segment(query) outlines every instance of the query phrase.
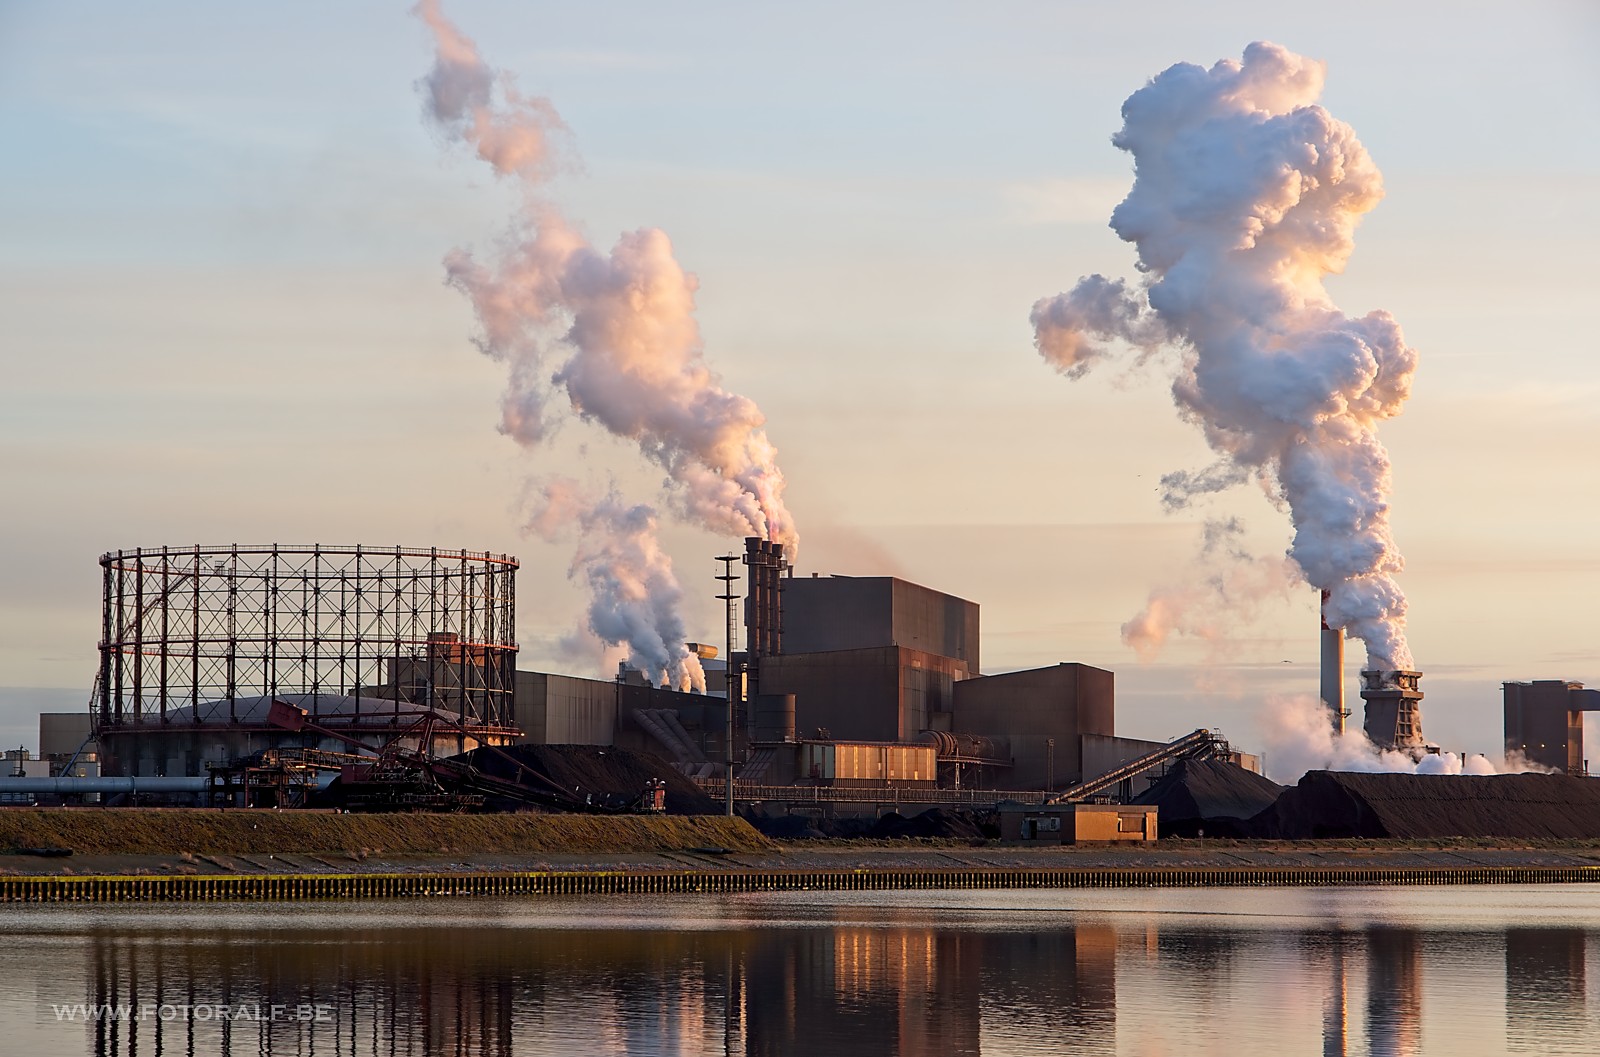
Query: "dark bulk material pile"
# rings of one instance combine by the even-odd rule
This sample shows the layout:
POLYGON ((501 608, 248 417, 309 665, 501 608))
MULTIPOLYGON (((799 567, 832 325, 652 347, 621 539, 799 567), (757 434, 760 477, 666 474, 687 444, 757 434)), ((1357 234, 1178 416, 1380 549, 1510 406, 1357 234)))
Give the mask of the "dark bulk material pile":
MULTIPOLYGON (((907 838, 933 838, 981 841, 987 837, 980 819, 973 813, 935 807, 908 818, 893 811, 880 817, 869 832, 869 836, 882 839, 907 838)), ((999 831, 994 827, 996 836, 999 831)))
POLYGON ((1380 838, 1509 837, 1529 839, 1571 839, 1600 838, 1600 780, 1559 775, 1529 774, 1486 776, 1457 776, 1311 771, 1250 824, 1255 836, 1282 839, 1331 838, 1380 838))
POLYGON ((684 815, 720 813, 722 807, 663 759, 652 754, 605 747, 581 745, 519 745, 492 752, 479 748, 461 757, 486 774, 572 797, 576 802, 600 808, 623 809, 632 806, 642 796, 651 780, 659 779, 666 783, 666 813, 684 815), (520 772, 498 753, 509 755, 534 774, 520 772))
POLYGON ((904 839, 927 838, 950 839, 974 842, 998 836, 998 824, 993 812, 977 812, 932 808, 908 818, 892 811, 880 817, 814 818, 802 815, 781 815, 769 817, 757 812, 746 814, 747 819, 765 836, 781 840, 829 839, 904 839))
POLYGON ((1223 760, 1181 760, 1165 775, 1135 800, 1137 804, 1154 805, 1159 808, 1159 832, 1164 836, 1238 837, 1247 835, 1249 821, 1273 805, 1284 791, 1283 787, 1256 773, 1223 760))

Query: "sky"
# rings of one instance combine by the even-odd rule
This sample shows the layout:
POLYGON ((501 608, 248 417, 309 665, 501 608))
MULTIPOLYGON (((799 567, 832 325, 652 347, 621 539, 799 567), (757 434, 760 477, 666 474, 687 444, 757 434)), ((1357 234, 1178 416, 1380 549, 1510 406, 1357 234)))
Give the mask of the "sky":
MULTIPOLYGON (((661 227, 698 283, 707 362, 764 410, 803 539, 799 573, 896 574, 982 603, 984 668, 991 672, 1080 660, 1117 673, 1119 734, 1162 739, 1210 725, 1249 750, 1274 695, 1316 691, 1316 602, 1309 589, 1219 608, 1210 638, 1172 640, 1155 660, 1140 660, 1119 634, 1152 590, 1193 581, 1203 519, 1238 515, 1256 554, 1283 555, 1288 519, 1250 486, 1175 515, 1162 512, 1158 477, 1211 461, 1199 431, 1179 418, 1160 372, 1125 366, 1068 382, 1034 351, 1029 307, 1087 274, 1133 275, 1134 252, 1106 224, 1133 179, 1129 158, 1110 144, 1123 99, 1173 62, 1211 64, 1266 39, 1328 64, 1323 106, 1353 127, 1383 172, 1386 198, 1359 226, 1353 258, 1328 287, 1347 314, 1390 310, 1421 357, 1410 404, 1379 433, 1394 457, 1393 512, 1429 737, 1454 750, 1499 751, 1501 681, 1561 677, 1600 686, 1600 374, 1590 260, 1600 234, 1600 10, 1588 3, 1341 4, 1337 20, 1313 5, 1117 3, 586 5, 458 0, 444 10, 525 93, 548 96, 568 126, 573 157, 549 191, 600 247, 644 225, 661 227)), ((654 499, 660 483, 630 447, 576 421, 534 453, 496 432, 505 371, 474 349, 472 307, 443 281, 447 251, 495 246, 517 197, 425 124, 417 84, 432 60, 427 34, 402 4, 54 4, 0 1, 0 495, 0 739, 34 745, 37 711, 87 699, 96 663, 100 553, 125 547, 242 542, 408 544, 516 553, 522 668, 601 674, 559 645, 585 607, 566 548, 523 533, 529 479, 575 471, 654 499)), ((715 556, 734 542, 669 522, 665 534, 697 638, 720 640, 715 556)))

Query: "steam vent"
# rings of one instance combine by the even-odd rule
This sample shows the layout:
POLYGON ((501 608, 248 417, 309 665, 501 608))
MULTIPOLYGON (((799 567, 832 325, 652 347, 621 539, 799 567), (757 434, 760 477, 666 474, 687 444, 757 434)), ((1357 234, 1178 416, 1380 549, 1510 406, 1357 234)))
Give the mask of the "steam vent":
POLYGON ((1401 751, 1415 756, 1425 752, 1427 747, 1423 736, 1419 703, 1424 696, 1418 687, 1421 676, 1420 672, 1397 670, 1365 670, 1361 672, 1362 686, 1360 694, 1365 703, 1365 731, 1369 739, 1380 749, 1401 751))

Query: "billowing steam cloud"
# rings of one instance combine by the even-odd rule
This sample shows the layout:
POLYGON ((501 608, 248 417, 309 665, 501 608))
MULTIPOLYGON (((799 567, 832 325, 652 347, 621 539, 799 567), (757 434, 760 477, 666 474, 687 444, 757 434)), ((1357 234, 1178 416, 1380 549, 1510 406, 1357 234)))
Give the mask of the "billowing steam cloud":
POLYGON ((509 386, 503 402, 501 429, 526 445, 545 439, 557 414, 554 397, 564 392, 572 412, 638 444, 642 453, 666 471, 686 516, 713 532, 771 538, 794 550, 799 538, 783 500, 784 481, 759 408, 750 399, 724 389, 705 360, 693 300, 698 281, 679 266, 666 233, 649 227, 623 235, 608 254, 595 249, 556 208, 536 196, 555 161, 553 135, 565 128, 548 101, 524 98, 504 76, 485 66, 474 44, 443 17, 436 0, 425 0, 416 9, 436 38, 435 65, 424 81, 429 116, 437 127, 474 150, 500 176, 520 180, 527 197, 523 213, 494 263, 487 264, 459 249, 446 259, 449 281, 470 298, 483 330, 478 344, 487 355, 509 366, 509 386))
POLYGON ((1404 632, 1406 600, 1394 578, 1403 565, 1389 526, 1390 462, 1375 432, 1380 421, 1397 415, 1408 396, 1417 359, 1393 318, 1381 310, 1353 319, 1336 309, 1322 283, 1343 268, 1352 250, 1354 226, 1382 197, 1381 175, 1351 129, 1315 103, 1323 85, 1324 67, 1270 43, 1253 43, 1240 62, 1222 61, 1208 70, 1187 64, 1172 66, 1126 100, 1115 145, 1133 155, 1136 175, 1132 190, 1112 214, 1111 228, 1138 248, 1140 286, 1093 275, 1069 292, 1037 302, 1032 312, 1037 347, 1046 360, 1072 378, 1084 374, 1119 341, 1148 354, 1166 344, 1182 351, 1172 391, 1182 414, 1198 423, 1220 459, 1213 467, 1162 478, 1169 508, 1257 476, 1287 502, 1295 532, 1290 554, 1312 586, 1331 591, 1327 621, 1366 643, 1370 668, 1411 668, 1404 632))
POLYGON ((1424 755, 1416 759, 1405 753, 1377 748, 1358 727, 1337 734, 1329 724, 1326 706, 1315 696, 1301 695, 1270 699, 1260 718, 1266 748, 1265 761, 1271 777, 1280 782, 1294 783, 1308 770, 1484 775, 1502 773, 1549 772, 1548 768, 1532 763, 1518 753, 1510 753, 1502 760, 1492 760, 1479 753, 1463 757, 1451 752, 1424 755))
POLYGON ((1247 553, 1240 542, 1245 528, 1237 518, 1207 520, 1200 557, 1211 573, 1198 582, 1153 589, 1143 610, 1121 627, 1122 640, 1136 651, 1142 661, 1154 659, 1174 632, 1205 640, 1215 655, 1222 653, 1228 641, 1226 618, 1248 616, 1265 598, 1286 596, 1298 580, 1288 559, 1261 560, 1247 553))
MULTIPOLYGON (((509 77, 485 65, 474 43, 444 17, 437 0, 424 0, 414 9, 434 35, 435 64, 422 83, 429 120, 450 139, 468 147, 500 177, 515 180, 523 191, 523 207, 494 261, 487 263, 460 249, 446 257, 447 280, 470 298, 482 331, 476 342, 485 354, 508 366, 500 429, 527 447, 540 445, 568 413, 637 443, 642 454, 666 472, 678 513, 716 534, 763 536, 795 550, 799 538, 783 499, 784 481, 756 403, 724 388, 705 360, 695 310, 696 279, 679 266, 665 232, 648 228, 624 234, 608 254, 597 249, 539 191, 560 162, 556 141, 566 129, 550 102, 520 94, 509 77)), ((657 515, 649 506, 629 506, 613 496, 586 497, 567 482, 548 484, 534 527, 547 533, 557 524, 577 525, 584 535, 571 572, 591 587, 588 629, 605 642, 627 645, 634 665, 673 684, 704 688, 698 661, 685 648, 681 590, 656 539, 657 515)))
POLYGON ((577 481, 559 476, 540 485, 532 505, 529 529, 552 541, 575 532, 580 542, 568 572, 569 578, 583 580, 590 589, 586 628, 602 642, 626 645, 629 665, 649 676, 654 683, 665 683, 684 690, 705 690, 704 675, 697 657, 686 648, 687 630, 680 615, 682 591, 674 575, 671 560, 658 545, 656 512, 647 505, 629 505, 613 494, 597 497, 586 495, 577 481))

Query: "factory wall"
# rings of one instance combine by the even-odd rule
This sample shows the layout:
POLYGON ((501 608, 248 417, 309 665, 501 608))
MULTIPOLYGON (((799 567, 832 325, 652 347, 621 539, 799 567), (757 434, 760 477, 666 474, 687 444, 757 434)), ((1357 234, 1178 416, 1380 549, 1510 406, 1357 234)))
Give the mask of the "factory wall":
POLYGON ((1080 734, 1114 735, 1114 674, 1108 671, 1077 663, 1063 663, 1052 667, 988 676, 955 683, 952 731, 1006 738, 1014 761, 1008 782, 1019 789, 1058 787, 1079 781, 1085 773, 1080 734))
POLYGON ((935 746, 837 741, 833 742, 806 742, 798 745, 798 775, 803 778, 833 786, 880 786, 888 784, 905 785, 921 783, 931 786, 936 781, 937 762, 935 746))
POLYGON ((1536 680, 1531 682, 1508 682, 1503 684, 1504 704, 1504 733, 1507 752, 1519 752, 1535 763, 1574 775, 1586 774, 1583 739, 1583 712, 1600 710, 1600 691, 1584 689, 1583 684, 1561 680, 1536 680))
POLYGON ((788 577, 782 581, 783 652, 804 654, 896 646, 962 661, 967 675, 979 673, 979 606, 975 603, 893 577, 788 577))
POLYGON ((911 741, 949 714, 954 704, 954 686, 968 676, 964 661, 903 647, 886 646, 802 654, 790 653, 761 659, 761 692, 796 695, 796 727, 801 738, 814 737, 819 728, 827 732, 825 738, 867 741, 911 741))
POLYGON ((614 682, 527 671, 516 671, 513 713, 523 743, 610 745, 615 739, 619 687, 614 682))
MULTIPOLYGON (((1162 748, 1167 743, 1094 734, 1083 734, 1080 739, 1082 766, 1082 779, 1087 780, 1103 775, 1121 765, 1162 748)), ((1151 772, 1133 780, 1132 794, 1136 796, 1146 790, 1161 774, 1151 772)))
POLYGON ((631 716, 639 709, 667 710, 676 713, 678 723, 692 744, 708 760, 720 763, 724 758, 724 743, 726 728, 726 706, 724 698, 645 686, 625 686, 621 698, 622 722, 616 733, 615 744, 623 748, 654 753, 672 761, 676 754, 641 727, 631 716))
MULTIPOLYGON (((58 713, 40 713, 40 741, 39 756, 45 758, 56 756, 71 757, 91 734, 91 714, 85 710, 80 712, 58 713)), ((95 748, 91 743, 85 751, 93 752, 95 748)))
POLYGON ((700 694, 688 694, 639 683, 592 679, 527 671, 516 672, 515 712, 523 743, 602 745, 654 753, 672 761, 679 755, 661 742, 632 717, 637 710, 650 709, 674 712, 690 743, 709 760, 722 761, 726 708, 723 698, 700 694))

